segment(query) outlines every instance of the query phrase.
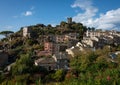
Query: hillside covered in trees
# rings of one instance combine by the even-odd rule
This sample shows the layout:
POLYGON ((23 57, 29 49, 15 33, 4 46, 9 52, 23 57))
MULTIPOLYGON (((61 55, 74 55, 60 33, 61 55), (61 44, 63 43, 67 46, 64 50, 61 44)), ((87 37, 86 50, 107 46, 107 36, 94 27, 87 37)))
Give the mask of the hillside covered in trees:
POLYGON ((54 27, 50 25, 39 24, 27 27, 31 29, 31 35, 27 37, 23 37, 23 28, 22 28, 17 32, 14 33, 5 31, 0 33, 6 36, 5 38, 1 39, 0 44, 0 50, 6 51, 8 53, 9 59, 9 64, 6 65, 11 65, 11 67, 10 72, 6 71, 6 66, 4 66, 0 68, 2 72, 0 74, 0 84, 5 85, 57 85, 106 85, 119 85, 120 81, 120 55, 116 55, 118 56, 114 59, 110 59, 112 58, 109 56, 111 52, 115 52, 120 50, 120 46, 111 46, 111 48, 110 49, 107 45, 102 49, 98 49, 94 51, 88 50, 84 52, 79 52, 81 53, 73 58, 70 58, 69 62, 70 68, 69 70, 64 70, 62 69, 49 71, 46 69, 42 67, 36 66, 34 64, 34 60, 37 59, 35 52, 35 50, 40 50, 40 51, 44 50, 44 47, 43 42, 44 36, 51 35, 61 35, 69 33, 77 33, 79 34, 78 38, 79 40, 77 41, 81 41, 85 32, 88 30, 95 30, 95 28, 93 28, 87 27, 80 23, 74 23, 76 22, 68 23, 63 21, 60 23, 61 24, 54 27))
POLYGON ((52 35, 56 36, 57 35, 61 35, 69 33, 79 33, 79 42, 82 38, 85 31, 86 32, 87 29, 91 30, 94 28, 88 28, 82 24, 81 23, 77 23, 73 22, 72 23, 68 23, 64 21, 63 21, 59 24, 61 25, 57 25, 54 27, 50 26, 52 25, 47 25, 47 26, 43 24, 39 24, 30 26, 27 27, 31 29, 31 35, 30 39, 29 37, 23 37, 23 27, 20 27, 22 28, 18 31, 14 33, 11 30, 9 34, 9 31, 4 31, 0 33, 1 35, 5 35, 5 38, 1 39, 0 44, 1 48, 0 48, 1 50, 5 50, 8 51, 9 55, 12 56, 17 57, 15 58, 19 57, 19 55, 23 53, 23 54, 29 52, 27 51, 35 50, 40 49, 38 50, 43 50, 43 46, 42 39, 44 39, 44 36, 52 35))

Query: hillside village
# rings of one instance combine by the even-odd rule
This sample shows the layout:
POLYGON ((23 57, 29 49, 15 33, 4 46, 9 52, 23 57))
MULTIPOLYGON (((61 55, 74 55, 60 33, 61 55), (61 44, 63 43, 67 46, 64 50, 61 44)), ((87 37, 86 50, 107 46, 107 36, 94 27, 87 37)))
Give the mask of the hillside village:
MULTIPOLYGON (((79 30, 77 33, 77 29, 75 32, 74 29, 70 30, 67 28, 63 26, 66 24, 66 26, 68 22, 69 26, 72 22, 72 18, 68 18, 68 21, 66 22, 61 22, 61 26, 59 26, 56 29, 54 28, 52 28, 52 26, 45 27, 45 25, 41 24, 35 25, 37 26, 33 26, 23 27, 20 31, 20 32, 12 34, 8 37, 9 41, 5 42, 3 39, 5 45, 3 46, 3 50, 1 47, 1 51, 9 52, 13 49, 17 47, 13 47, 18 44, 18 46, 21 45, 30 46, 27 44, 33 44, 37 43, 37 47, 38 49, 36 49, 32 48, 32 52, 33 52, 36 57, 37 55, 37 60, 34 61, 35 65, 38 65, 43 66, 48 69, 50 70, 54 69, 69 69, 69 61, 68 54, 65 50, 71 47, 76 45, 76 43, 80 41, 80 39, 79 30), (43 29, 42 30, 46 29, 51 31, 52 30, 57 29, 57 30, 59 33, 58 34, 48 33, 39 34, 39 29, 43 29), (16 37, 21 40, 17 40, 18 42, 13 43, 16 37), (14 44, 12 46, 11 42, 12 43, 14 44), (41 46, 41 50, 40 47, 38 47, 39 46, 41 46), (53 56, 50 58, 48 57, 53 56), (38 30, 38 35, 37 33, 38 30), (9 43, 10 41, 11 43, 9 43), (39 45, 38 44, 39 42, 39 45), (51 61, 48 61, 49 60, 51 61)), ((4 64, 6 64, 8 59, 7 58, 4 62, 4 64)), ((12 61, 12 58, 9 60, 12 61)), ((82 24, 79 25, 82 26, 82 24)), ((24 49, 28 49, 26 48, 24 48, 24 49)), ((82 30, 81 32, 83 33, 82 30)), ((83 29, 82 27, 81 29, 83 29)), ((15 59, 14 57, 13 59, 15 59)), ((29 46, 28 48, 29 49, 29 46)))
POLYGON ((39 24, 31 26, 22 27, 19 31, 11 34, 5 38, 3 38, 0 42, 0 64, 1 72, 7 74, 8 76, 12 69, 12 67, 16 66, 15 63, 19 61, 20 58, 21 60, 21 55, 30 53, 31 56, 29 57, 32 59, 32 63, 31 67, 32 69, 32 65, 45 68, 48 71, 56 71, 60 69, 68 71, 72 69, 71 68, 70 61, 78 56, 83 52, 83 53, 89 51, 96 52, 96 50, 100 49, 104 49, 104 48, 106 45, 109 49, 110 54, 111 58, 110 61, 114 62, 118 62, 118 60, 114 60, 115 56, 119 54, 119 49, 115 50, 117 49, 114 50, 114 47, 119 48, 120 44, 120 32, 114 30, 110 30, 102 31, 101 29, 97 29, 84 26, 80 23, 76 23, 72 21, 72 18, 68 18, 67 21, 68 22, 62 21, 59 26, 58 24, 55 28, 50 25, 45 26, 44 24, 39 24))

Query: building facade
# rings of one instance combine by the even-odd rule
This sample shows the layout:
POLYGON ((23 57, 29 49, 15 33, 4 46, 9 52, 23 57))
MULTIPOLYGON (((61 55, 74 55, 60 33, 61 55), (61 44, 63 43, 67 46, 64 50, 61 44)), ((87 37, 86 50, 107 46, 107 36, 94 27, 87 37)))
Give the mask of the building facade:
POLYGON ((26 27, 23 27, 23 37, 29 37, 30 38, 31 34, 30 36, 31 32, 30 28, 26 27))

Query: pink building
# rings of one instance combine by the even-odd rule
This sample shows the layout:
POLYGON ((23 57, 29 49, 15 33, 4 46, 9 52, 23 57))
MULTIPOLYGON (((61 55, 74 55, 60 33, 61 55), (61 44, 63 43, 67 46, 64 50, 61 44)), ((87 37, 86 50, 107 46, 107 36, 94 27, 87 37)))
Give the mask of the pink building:
POLYGON ((53 54, 55 46, 54 43, 50 42, 45 42, 44 45, 44 51, 51 52, 49 53, 53 54))

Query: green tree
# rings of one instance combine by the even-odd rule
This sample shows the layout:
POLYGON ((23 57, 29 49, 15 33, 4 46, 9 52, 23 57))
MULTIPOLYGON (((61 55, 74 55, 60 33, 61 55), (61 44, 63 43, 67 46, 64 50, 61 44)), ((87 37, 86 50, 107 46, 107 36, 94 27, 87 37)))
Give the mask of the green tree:
POLYGON ((56 81, 60 81, 64 80, 65 75, 65 71, 61 69, 59 71, 58 69, 55 73, 54 78, 56 81))
POLYGON ((61 28, 62 27, 66 27, 65 26, 67 23, 63 21, 60 23, 61 28))
POLYGON ((32 73, 33 69, 32 70, 34 63, 32 59, 30 54, 23 54, 22 56, 21 54, 20 60, 19 58, 13 66, 12 69, 12 71, 11 71, 13 75, 16 75, 28 73, 32 73))
POLYGON ((11 31, 3 31, 1 32, 0 33, 0 34, 6 36, 4 37, 9 37, 7 36, 11 34, 15 32, 11 31))

